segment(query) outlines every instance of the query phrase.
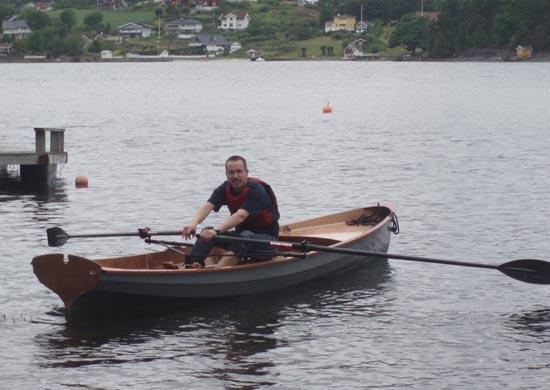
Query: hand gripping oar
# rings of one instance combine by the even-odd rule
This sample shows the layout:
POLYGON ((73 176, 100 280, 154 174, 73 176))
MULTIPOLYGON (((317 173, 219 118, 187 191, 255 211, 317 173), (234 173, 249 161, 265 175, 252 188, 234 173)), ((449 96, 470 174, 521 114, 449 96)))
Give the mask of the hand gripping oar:
POLYGON ((495 265, 429 258, 368 251, 364 250, 331 247, 313 244, 306 241, 298 243, 279 241, 272 241, 219 235, 215 239, 222 240, 236 241, 268 245, 274 248, 279 248, 300 250, 306 253, 312 251, 316 251, 345 254, 349 254, 378 257, 420 262, 451 265, 480 268, 493 269, 497 270, 517 280, 528 283, 539 284, 550 284, 550 262, 533 259, 523 259, 510 261, 500 265, 495 265))
POLYGON ((159 231, 155 232, 150 230, 147 228, 141 228, 134 232, 118 233, 100 233, 88 234, 70 235, 62 229, 58 227, 55 227, 47 229, 48 246, 58 247, 63 245, 71 238, 92 238, 115 237, 137 236, 135 237, 145 238, 153 236, 168 235, 182 235, 182 230, 174 231, 159 231))

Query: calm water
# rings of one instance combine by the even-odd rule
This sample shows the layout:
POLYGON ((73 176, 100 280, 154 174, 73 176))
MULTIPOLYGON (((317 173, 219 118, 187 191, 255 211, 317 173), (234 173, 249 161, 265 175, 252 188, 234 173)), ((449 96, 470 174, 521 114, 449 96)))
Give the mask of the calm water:
POLYGON ((473 388, 544 388, 550 378, 550 287, 519 283, 495 271, 392 261, 329 280, 315 282, 275 294, 231 300, 186 311, 137 314, 131 317, 68 320, 59 312, 61 301, 35 279, 30 263, 32 256, 56 251, 94 258, 152 250, 136 238, 91 240, 75 239, 55 250, 47 246, 45 229, 61 225, 69 234, 130 231, 145 225, 164 230, 179 229, 223 178, 223 160, 232 153, 248 156, 251 172, 269 181, 278 193, 283 223, 383 201, 396 201, 402 232, 392 240, 391 253, 500 264, 518 258, 550 259, 550 180, 547 155, 550 148, 550 64, 428 63, 260 63, 215 61, 123 64, 0 64, 0 149, 33 149, 35 127, 65 127, 69 163, 62 169, 56 189, 42 193, 4 184, 0 193, 0 380, 3 388, 92 389, 239 388, 473 388), (74 178, 81 173, 90 177, 89 189, 74 189, 74 178), (335 108, 331 115, 320 114, 326 100, 335 108))

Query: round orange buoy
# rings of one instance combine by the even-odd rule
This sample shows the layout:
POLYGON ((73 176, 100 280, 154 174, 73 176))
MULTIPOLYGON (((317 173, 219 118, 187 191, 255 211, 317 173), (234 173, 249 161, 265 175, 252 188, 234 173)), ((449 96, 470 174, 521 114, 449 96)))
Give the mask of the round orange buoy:
POLYGON ((80 175, 76 177, 75 182, 75 186, 78 188, 87 188, 88 186, 88 179, 86 176, 80 175))
POLYGON ((333 110, 329 103, 327 102, 323 107, 322 112, 325 113, 332 113, 332 109, 333 110))

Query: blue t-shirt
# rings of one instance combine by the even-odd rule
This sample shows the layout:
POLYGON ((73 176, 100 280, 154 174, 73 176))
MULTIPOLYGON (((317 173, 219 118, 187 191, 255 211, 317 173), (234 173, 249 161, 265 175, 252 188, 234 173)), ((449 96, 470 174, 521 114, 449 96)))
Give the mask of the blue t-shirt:
MULTIPOLYGON (((279 228, 278 221, 278 216, 274 209, 273 203, 271 199, 263 185, 249 180, 247 184, 249 191, 244 201, 239 208, 249 212, 249 217, 234 228, 238 231, 249 230, 256 233, 264 234, 268 234, 274 237, 278 237, 279 228), (262 210, 267 210, 273 213, 272 223, 271 226, 259 227, 253 224, 255 219, 262 210)), ((208 200, 208 202, 214 205, 214 211, 218 211, 223 205, 227 205, 225 191, 227 184, 227 180, 215 189, 208 200)), ((232 186, 230 191, 233 191, 232 186)))

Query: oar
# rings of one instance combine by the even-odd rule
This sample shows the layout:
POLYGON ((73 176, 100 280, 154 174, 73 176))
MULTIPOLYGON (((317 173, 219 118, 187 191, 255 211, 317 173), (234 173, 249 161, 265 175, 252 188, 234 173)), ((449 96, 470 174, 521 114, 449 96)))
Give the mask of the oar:
POLYGON ((153 236, 166 235, 182 235, 182 230, 174 231, 159 231, 157 232, 151 231, 146 228, 139 228, 136 232, 116 233, 102 233, 86 234, 70 235, 61 228, 55 227, 47 229, 48 246, 58 247, 63 245, 71 238, 92 238, 115 237, 138 236, 136 237, 145 238, 153 236))
POLYGON ((491 265, 487 264, 419 257, 361 250, 344 248, 338 248, 312 244, 306 241, 298 243, 279 241, 273 241, 245 238, 230 236, 218 235, 215 239, 222 240, 236 241, 268 245, 274 248, 293 249, 302 251, 305 253, 312 251, 319 251, 333 253, 369 256, 411 261, 479 268, 494 269, 499 271, 517 280, 528 283, 539 284, 550 284, 550 262, 533 259, 523 259, 510 261, 500 265, 491 265))

